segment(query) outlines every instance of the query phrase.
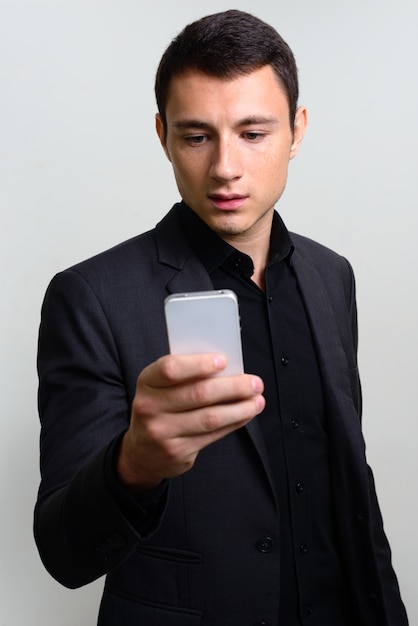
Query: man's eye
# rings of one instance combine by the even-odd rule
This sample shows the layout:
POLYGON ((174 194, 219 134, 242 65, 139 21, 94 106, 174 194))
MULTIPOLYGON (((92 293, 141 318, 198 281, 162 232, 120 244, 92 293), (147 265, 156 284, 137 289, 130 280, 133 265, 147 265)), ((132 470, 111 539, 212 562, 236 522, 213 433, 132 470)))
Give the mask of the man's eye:
POLYGON ((250 140, 251 141, 255 141, 261 139, 263 136, 263 134, 259 132, 246 132, 245 135, 246 139, 250 140))
POLYGON ((204 135, 193 135, 195 136, 190 136, 186 137, 186 141, 191 144, 194 145, 199 145, 205 142, 206 136, 204 135))

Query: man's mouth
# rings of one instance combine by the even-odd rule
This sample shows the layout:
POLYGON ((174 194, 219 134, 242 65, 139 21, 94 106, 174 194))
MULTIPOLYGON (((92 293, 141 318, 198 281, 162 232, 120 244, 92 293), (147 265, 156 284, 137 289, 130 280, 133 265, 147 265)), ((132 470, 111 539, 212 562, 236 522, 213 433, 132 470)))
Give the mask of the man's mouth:
POLYGON ((241 207, 244 203, 248 196, 237 194, 210 194, 209 197, 212 202, 218 209, 225 210, 233 210, 241 207))

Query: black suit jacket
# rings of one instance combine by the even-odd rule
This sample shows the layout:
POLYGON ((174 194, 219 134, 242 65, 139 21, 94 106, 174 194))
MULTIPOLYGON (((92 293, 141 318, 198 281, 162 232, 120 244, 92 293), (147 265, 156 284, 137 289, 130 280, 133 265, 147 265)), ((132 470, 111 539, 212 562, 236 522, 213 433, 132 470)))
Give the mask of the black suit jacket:
MULTIPOLYGON (((175 206, 155 229, 61 273, 52 280, 43 304, 39 348, 42 481, 35 513, 35 534, 41 556, 51 575, 68 587, 78 587, 107 573, 99 620, 100 626, 142 624, 149 626, 247 625, 263 622, 276 625, 280 573, 279 518, 267 457, 257 420, 201 452, 192 470, 170 482, 165 507, 146 536, 142 535, 113 497, 104 478, 104 459, 115 438, 127 428, 138 374, 147 365, 168 351, 162 300, 168 293, 212 289, 210 278, 186 242, 175 206), (267 536, 274 539, 269 553, 257 550, 258 540, 267 536)), ((331 430, 333 491, 342 554, 359 616, 355 626, 406 626, 407 620, 392 567, 389 548, 384 532, 370 469, 367 465, 360 421, 361 399, 356 359, 357 329, 353 272, 346 260, 318 244, 294 234, 295 251, 292 260, 309 317, 318 354, 331 430)))

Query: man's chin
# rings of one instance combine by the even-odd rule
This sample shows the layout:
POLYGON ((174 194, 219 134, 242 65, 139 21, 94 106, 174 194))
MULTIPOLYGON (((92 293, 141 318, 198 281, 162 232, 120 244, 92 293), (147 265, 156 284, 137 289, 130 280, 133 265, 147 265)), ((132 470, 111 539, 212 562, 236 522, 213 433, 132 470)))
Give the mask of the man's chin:
POLYGON ((217 219, 210 220, 206 222, 209 228, 215 232, 218 236, 222 238, 229 237, 238 237, 245 234, 250 228, 247 224, 245 224, 240 220, 230 216, 217 219))

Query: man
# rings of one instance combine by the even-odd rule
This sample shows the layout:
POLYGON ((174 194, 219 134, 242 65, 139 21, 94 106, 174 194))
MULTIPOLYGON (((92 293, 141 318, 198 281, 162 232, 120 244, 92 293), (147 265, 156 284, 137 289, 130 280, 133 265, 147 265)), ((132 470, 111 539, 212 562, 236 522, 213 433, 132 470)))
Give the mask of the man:
POLYGON ((230 10, 192 23, 170 44, 161 61, 156 77, 157 133, 172 167, 182 199, 153 230, 57 275, 50 285, 43 306, 39 348, 42 482, 35 514, 35 534, 43 562, 55 578, 69 587, 78 587, 107 573, 99 625, 142 624, 149 626, 224 625, 406 626, 407 622, 382 525, 371 473, 366 463, 360 423, 360 390, 356 362, 357 336, 354 281, 348 261, 312 241, 289 233, 274 208, 285 187, 288 163, 298 152, 307 124, 306 109, 298 106, 297 72, 292 52, 274 29, 249 14, 230 10), (231 377, 213 376, 226 366, 225 357, 215 354, 169 355, 162 303, 168 293, 232 288, 239 298, 245 374, 231 377))

